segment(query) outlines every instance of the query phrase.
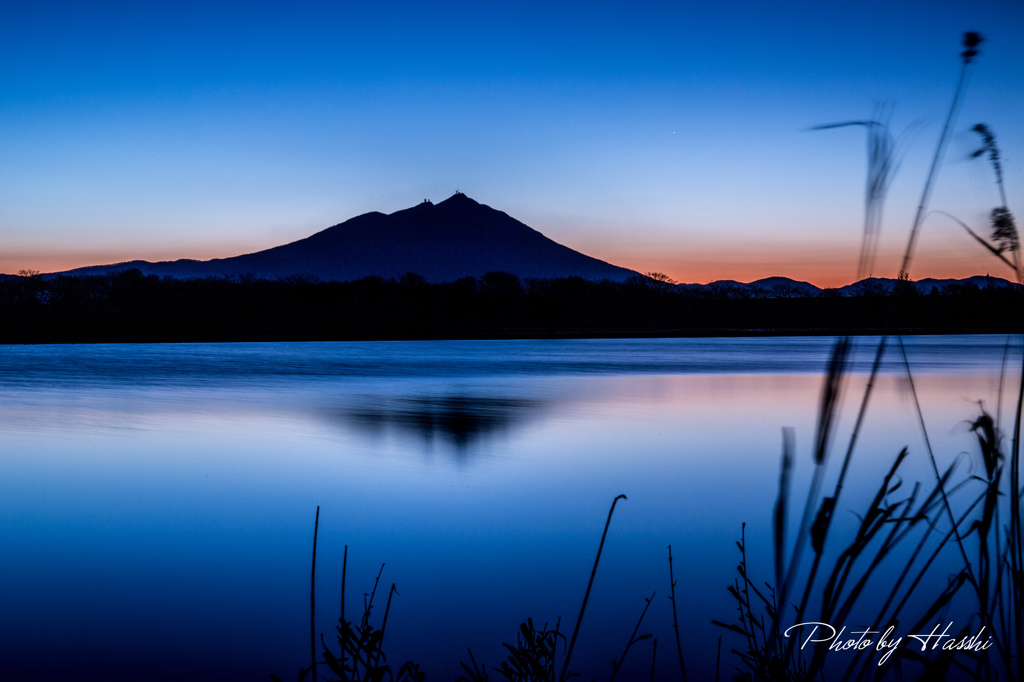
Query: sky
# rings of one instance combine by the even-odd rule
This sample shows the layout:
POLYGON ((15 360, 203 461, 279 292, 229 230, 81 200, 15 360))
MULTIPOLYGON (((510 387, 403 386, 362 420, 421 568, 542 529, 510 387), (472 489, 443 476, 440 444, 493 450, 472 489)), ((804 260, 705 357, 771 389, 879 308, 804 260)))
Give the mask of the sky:
MULTIPOLYGON (((900 163, 886 202, 875 276, 896 276, 931 158, 960 73, 961 35, 970 29, 984 35, 929 208, 949 212, 982 233, 999 197, 990 165, 970 156, 981 140, 970 127, 984 121, 1001 147, 1009 209, 1024 207, 1024 4, 1015 1, 837 2, 600 3, 374 2, 88 3, 6 0, 0 4, 0 272, 49 271, 128 260, 227 257, 287 243, 369 211, 391 212, 461 191, 582 252, 641 272, 660 271, 681 282, 787 276, 829 287, 854 282, 863 221, 867 137, 861 127, 814 131, 815 125, 869 118, 880 102, 889 107, 900 163)), ((914 279, 1011 273, 942 214, 930 214, 924 223, 909 273, 914 279)))

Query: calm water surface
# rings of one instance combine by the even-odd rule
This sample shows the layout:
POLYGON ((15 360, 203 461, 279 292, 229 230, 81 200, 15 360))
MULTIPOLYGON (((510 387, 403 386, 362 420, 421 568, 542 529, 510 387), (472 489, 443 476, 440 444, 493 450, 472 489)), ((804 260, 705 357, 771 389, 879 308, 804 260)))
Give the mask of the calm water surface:
MULTIPOLYGON (((337 621, 343 548, 349 546, 348 605, 359 605, 384 562, 380 593, 397 584, 387 631, 389 662, 420 661, 431 680, 455 679, 470 646, 478 660, 494 666, 526 617, 572 630, 611 499, 624 492, 612 524, 573 662, 586 678, 606 679, 650 593, 657 591, 643 628, 660 638, 659 667, 667 677, 674 668, 666 545, 673 545, 684 650, 694 675, 712 674, 719 630, 709 620, 734 620, 726 586, 733 582, 743 521, 752 565, 770 580, 770 523, 784 425, 796 428, 798 458, 794 490, 807 489, 817 399, 832 340, 821 338, 37 346, 0 346, 0 677, 7 679, 266 679, 271 672, 290 680, 308 660, 309 568, 315 510, 320 509, 317 629, 330 636, 337 621)), ((906 337, 905 342, 932 440, 942 463, 974 449, 966 420, 976 417, 978 400, 995 409, 1005 337, 906 337)), ((922 438, 898 352, 889 352, 854 463, 848 503, 836 516, 840 530, 855 528, 857 502, 867 499, 894 455, 906 444, 912 450, 907 473, 928 480, 922 438)), ((847 438, 877 339, 859 339, 837 443, 847 438)), ((629 652, 634 664, 650 668, 648 642, 629 652)))

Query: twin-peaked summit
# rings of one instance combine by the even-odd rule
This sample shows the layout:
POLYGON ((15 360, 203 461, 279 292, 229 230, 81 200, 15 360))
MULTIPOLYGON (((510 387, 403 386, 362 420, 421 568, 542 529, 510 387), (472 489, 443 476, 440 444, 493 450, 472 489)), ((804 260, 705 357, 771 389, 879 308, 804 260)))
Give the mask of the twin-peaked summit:
POLYGON ((251 275, 267 278, 282 278, 297 275, 325 280, 347 281, 372 276, 399 278, 411 271, 431 282, 453 281, 466 276, 479 277, 491 271, 506 271, 523 278, 554 278, 577 276, 592 280, 625 280, 635 272, 591 257, 557 243, 505 213, 479 203, 459 192, 437 205, 427 202, 390 214, 369 212, 292 243, 249 254, 207 261, 185 260, 158 262, 137 261, 75 269, 67 274, 97 274, 134 267, 145 273, 180 278, 251 275))

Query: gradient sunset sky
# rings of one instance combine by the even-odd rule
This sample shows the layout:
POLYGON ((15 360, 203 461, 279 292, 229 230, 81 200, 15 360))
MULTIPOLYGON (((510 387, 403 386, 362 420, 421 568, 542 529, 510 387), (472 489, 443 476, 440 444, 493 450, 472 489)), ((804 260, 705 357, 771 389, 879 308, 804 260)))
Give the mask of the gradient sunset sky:
MULTIPOLYGON (((619 3, 358 2, 226 3, 65 3, 6 0, 0 8, 0 273, 29 268, 46 272, 125 260, 229 257, 289 242, 368 211, 391 212, 462 191, 577 250, 639 271, 661 271, 684 283, 784 275, 829 287, 854 281, 862 226, 866 147, 863 129, 808 131, 814 125, 869 117, 879 102, 890 103, 902 160, 887 201, 875 276, 894 276, 956 80, 964 30, 985 35, 931 203, 984 232, 988 212, 1000 202, 990 165, 969 156, 981 139, 969 129, 981 121, 992 127, 1003 153, 1008 202, 1019 217, 1024 207, 1024 4, 1018 1, 619 3)), ((911 277, 1013 276, 944 216, 931 215, 923 227, 911 277)))

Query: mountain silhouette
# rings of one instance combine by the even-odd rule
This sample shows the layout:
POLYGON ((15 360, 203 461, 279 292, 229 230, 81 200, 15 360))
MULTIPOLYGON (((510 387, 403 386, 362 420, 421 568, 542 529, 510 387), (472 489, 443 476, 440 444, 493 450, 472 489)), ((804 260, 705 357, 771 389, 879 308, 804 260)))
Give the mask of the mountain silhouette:
POLYGON ((523 278, 550 279, 577 276, 590 280, 624 281, 636 273, 575 251, 552 240, 510 216, 458 193, 437 205, 427 202, 390 214, 369 212, 297 241, 258 252, 224 259, 152 262, 136 260, 122 263, 78 268, 61 274, 92 275, 137 267, 143 274, 187 278, 252 276, 264 278, 306 277, 327 281, 349 281, 371 276, 400 278, 407 273, 416 273, 431 283, 453 281, 466 276, 480 277, 491 271, 505 271, 523 278))
MULTIPOLYGON (((799 281, 784 277, 770 277, 747 283, 731 280, 717 280, 706 284, 684 283, 676 285, 676 291, 685 294, 701 294, 724 295, 729 293, 768 298, 814 297, 823 294, 826 290, 804 281, 799 281)), ((939 291, 958 286, 974 286, 980 289, 991 287, 1019 287, 1020 285, 1002 278, 986 275, 955 279, 940 279, 928 278, 911 282, 919 294, 930 294, 933 288, 939 291)), ((847 285, 829 290, 833 294, 843 296, 856 296, 868 294, 889 294, 894 290, 897 281, 893 278, 869 277, 847 285)))

